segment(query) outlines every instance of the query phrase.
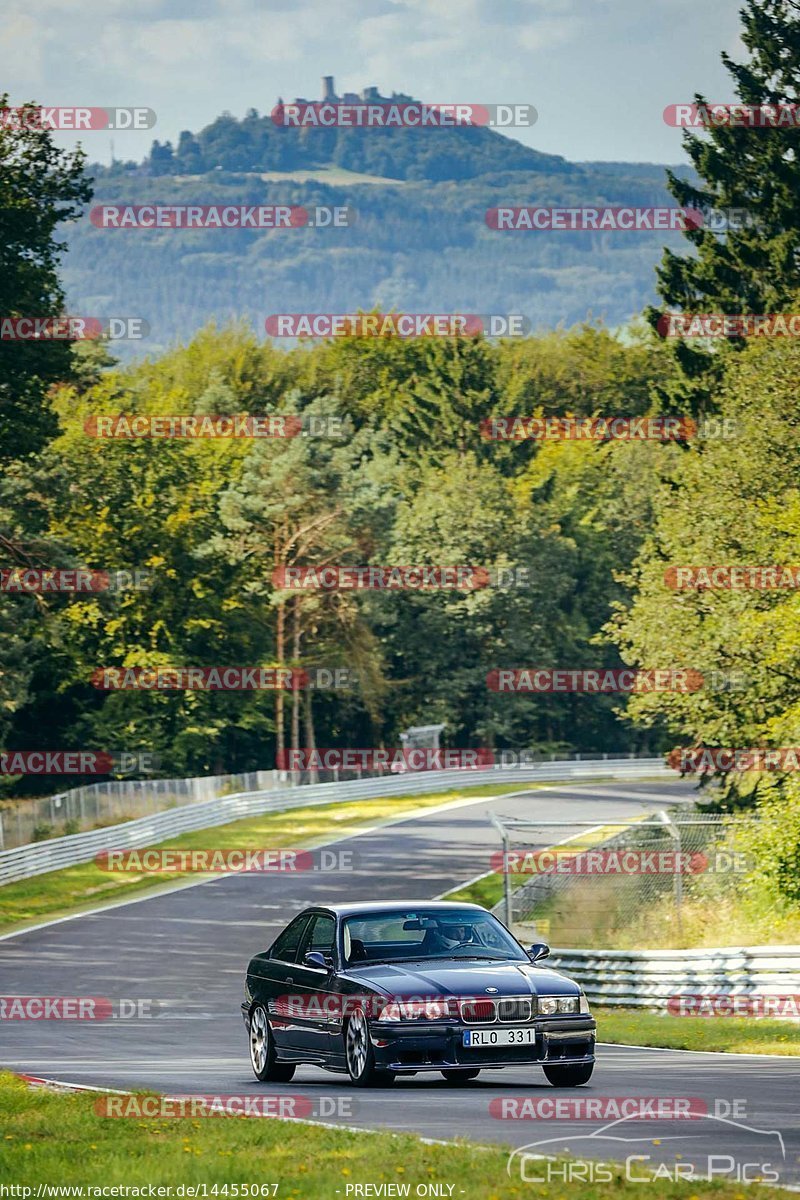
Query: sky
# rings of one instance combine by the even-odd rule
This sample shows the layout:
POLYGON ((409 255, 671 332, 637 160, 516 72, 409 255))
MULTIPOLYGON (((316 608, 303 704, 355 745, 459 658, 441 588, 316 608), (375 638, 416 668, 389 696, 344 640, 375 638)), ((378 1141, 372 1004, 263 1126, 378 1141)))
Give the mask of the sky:
MULTIPOLYGON (((157 111, 155 129, 115 133, 115 157, 140 160, 154 137, 175 142, 181 129, 199 130, 225 109, 240 118, 251 107, 268 114, 278 98, 319 97, 322 75, 334 75, 339 94, 376 84, 383 95, 403 91, 429 103, 532 103, 539 113, 536 126, 514 132, 520 142, 570 159, 676 163, 684 160, 680 131, 666 126, 661 115, 667 105, 689 100, 698 91, 714 102, 735 100, 719 51, 745 57, 738 37, 740 0, 136 0, 39 0, 26 10, 8 11, 0 26, 0 77, 13 105, 29 99, 46 105, 143 106, 157 111)), ((82 136, 91 161, 108 162, 111 154, 107 130, 82 136)), ((72 145, 74 136, 60 133, 59 144, 72 145)))

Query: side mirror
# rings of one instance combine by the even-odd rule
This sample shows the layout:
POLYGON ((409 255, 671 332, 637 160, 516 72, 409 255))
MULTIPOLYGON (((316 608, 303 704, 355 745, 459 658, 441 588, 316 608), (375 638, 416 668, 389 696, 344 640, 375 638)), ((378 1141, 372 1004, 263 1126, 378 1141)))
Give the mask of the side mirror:
POLYGON ((550 946, 546 943, 534 943, 530 948, 528 953, 532 963, 550 956, 550 946))
POLYGON ((305 954, 304 959, 304 965, 319 969, 330 970, 332 966, 332 959, 320 952, 311 951, 305 954))

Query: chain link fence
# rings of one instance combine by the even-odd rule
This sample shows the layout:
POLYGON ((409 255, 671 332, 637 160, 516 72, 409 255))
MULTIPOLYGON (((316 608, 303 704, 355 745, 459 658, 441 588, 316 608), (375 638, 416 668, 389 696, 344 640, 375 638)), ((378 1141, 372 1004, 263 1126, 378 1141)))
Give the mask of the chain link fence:
POLYGON ((696 921, 698 907, 721 904, 734 898, 753 866, 751 855, 743 849, 743 833, 759 824, 759 817, 662 810, 658 814, 594 824, 564 820, 535 822, 493 816, 504 846, 496 861, 503 876, 504 895, 493 911, 524 940, 544 940, 559 946, 590 947, 631 947, 680 941, 689 912, 696 921))
POLYGON ((266 770, 235 774, 180 779, 110 780, 79 787, 45 798, 6 801, 0 804, 0 851, 51 838, 117 824, 185 805, 202 802, 238 792, 270 790, 289 785, 286 772, 266 770))

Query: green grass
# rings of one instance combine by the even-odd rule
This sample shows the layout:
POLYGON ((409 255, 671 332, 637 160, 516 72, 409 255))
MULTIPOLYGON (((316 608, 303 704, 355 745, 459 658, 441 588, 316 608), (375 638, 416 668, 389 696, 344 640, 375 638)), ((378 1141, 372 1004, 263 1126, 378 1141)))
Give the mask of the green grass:
MULTIPOLYGON (((520 784, 498 786, 486 786, 419 795, 380 798, 330 805, 313 805, 280 813, 271 813, 181 835, 158 845, 165 848, 196 849, 289 848, 309 847, 401 816, 463 799, 475 799, 518 791, 520 784)), ((153 875, 104 871, 91 862, 37 876, 0 887, 0 931, 8 931, 20 925, 75 912, 109 902, 131 898, 176 882, 204 877, 164 873, 153 875)), ((538 785, 524 784, 526 790, 538 785)))
POLYGON ((772 1020, 759 1018, 687 1017, 625 1009, 606 1009, 591 1007, 598 1024, 598 1040, 605 1042, 704 1051, 769 1054, 787 1056, 800 1055, 800 1024, 789 1020, 772 1020))
MULTIPOLYGON (((548 1194, 506 1174, 507 1148, 474 1146, 462 1141, 447 1146, 426 1144, 412 1135, 357 1133, 270 1119, 221 1117, 205 1119, 113 1119, 96 1115, 96 1095, 55 1093, 30 1087, 8 1073, 0 1073, 0 1110, 5 1114, 0 1139, 3 1183, 21 1185, 146 1186, 205 1185, 209 1196, 215 1184, 278 1184, 278 1200, 297 1197, 307 1200, 347 1200, 346 1185, 409 1184, 412 1197, 419 1183, 453 1185, 453 1200, 506 1200, 548 1194)), ((698 1192, 724 1200, 742 1200, 742 1184, 676 1184, 658 1181, 658 1200, 697 1200, 698 1192)), ((616 1176, 610 1183, 580 1185, 579 1200, 635 1200, 641 1196, 641 1186, 616 1176)), ((758 1200, 778 1199, 778 1190, 758 1188, 758 1200)), ((568 1189, 558 1187, 554 1200, 568 1189)))

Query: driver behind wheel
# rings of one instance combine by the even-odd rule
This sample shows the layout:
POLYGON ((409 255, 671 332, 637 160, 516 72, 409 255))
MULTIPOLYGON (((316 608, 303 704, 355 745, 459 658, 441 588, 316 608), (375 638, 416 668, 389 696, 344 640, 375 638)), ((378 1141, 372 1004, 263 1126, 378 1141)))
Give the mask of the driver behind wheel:
POLYGON ((458 924, 442 926, 441 929, 444 936, 451 940, 451 946, 478 944, 473 925, 458 924))
POLYGON ((463 944, 474 944, 476 940, 474 934, 473 926, 468 925, 440 925, 438 930, 431 926, 427 929, 421 945, 422 952, 435 954, 445 952, 463 944))

